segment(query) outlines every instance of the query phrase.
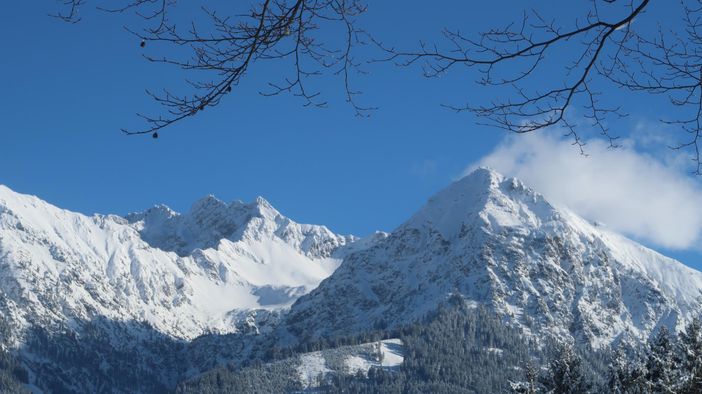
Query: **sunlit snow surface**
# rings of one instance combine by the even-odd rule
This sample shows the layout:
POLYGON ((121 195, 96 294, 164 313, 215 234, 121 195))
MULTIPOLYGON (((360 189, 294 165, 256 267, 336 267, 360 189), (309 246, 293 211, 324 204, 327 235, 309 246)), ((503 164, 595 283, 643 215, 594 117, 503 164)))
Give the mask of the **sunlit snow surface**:
POLYGON ((379 326, 392 328, 418 320, 454 295, 468 303, 488 307, 528 334, 574 337, 600 348, 625 335, 638 340, 646 339, 661 323, 678 328, 701 310, 702 274, 550 203, 516 179, 508 179, 488 169, 480 169, 436 194, 425 206, 391 234, 378 233, 365 239, 336 235, 324 226, 298 224, 282 215, 261 197, 250 203, 225 203, 210 196, 195 203, 190 211, 181 215, 162 205, 127 217, 95 215, 91 217, 63 210, 31 196, 21 195, 0 185, 0 285, 8 317, 16 325, 69 326, 98 317, 120 322, 145 321, 162 333, 189 340, 204 333, 246 332, 276 328, 285 342, 295 341, 292 333, 299 332, 315 337, 353 334, 379 326), (291 309, 282 318, 276 311, 291 309))
MULTIPOLYGON (((57 208, 35 197, 18 194, 0 184, 0 282, 15 320, 45 325, 91 319, 97 316, 119 321, 146 321, 159 331, 179 338, 193 338, 205 332, 233 332, 249 310, 260 309, 272 311, 287 308, 301 295, 310 291, 337 268, 344 254, 344 248, 363 248, 352 244, 355 237, 336 235, 323 226, 297 224, 282 215, 261 198, 250 204, 238 202, 226 204, 210 196, 197 202, 188 214, 180 215, 161 205, 141 214, 132 214, 127 217, 97 215, 90 217, 57 208)), ((367 240, 360 245, 373 243, 367 240)))

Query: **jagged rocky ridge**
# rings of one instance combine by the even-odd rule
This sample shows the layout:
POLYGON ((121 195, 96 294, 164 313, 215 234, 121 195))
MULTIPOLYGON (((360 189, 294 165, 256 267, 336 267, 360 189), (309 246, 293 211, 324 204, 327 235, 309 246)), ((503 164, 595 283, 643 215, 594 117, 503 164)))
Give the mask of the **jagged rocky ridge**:
POLYGON ((210 196, 198 201, 187 214, 180 215, 161 205, 139 214, 131 214, 126 217, 96 215, 91 217, 62 210, 33 197, 21 195, 0 186, 0 280, 11 318, 20 321, 29 321, 46 326, 73 320, 89 320, 96 316, 123 321, 145 321, 162 333, 178 338, 191 339, 206 332, 235 333, 238 314, 258 309, 273 310, 289 306, 298 296, 311 290, 340 264, 344 247, 355 241, 355 237, 336 235, 323 226, 297 224, 282 215, 261 197, 249 205, 239 202, 227 204, 210 196))
POLYGON ((143 367, 157 365, 162 371, 152 373, 156 385, 173 386, 181 378, 225 362, 244 358, 252 342, 244 336, 261 334, 278 322, 280 312, 334 271, 346 253, 366 247, 384 236, 381 232, 363 240, 335 234, 323 226, 298 224, 282 215, 261 197, 249 204, 238 202, 227 204, 209 196, 195 203, 189 212, 181 215, 163 206, 123 217, 108 215, 87 216, 60 209, 32 196, 22 195, 0 185, 0 320, 9 327, 0 338, 3 345, 21 353, 28 370, 42 371, 45 376, 62 376, 55 384, 63 390, 92 391, 98 387, 74 385, 71 379, 100 380, 89 374, 117 375, 109 367, 112 355, 124 362, 131 358, 143 367), (71 364, 74 368, 57 368, 56 364, 71 364), (93 370, 97 361, 105 368, 93 370))

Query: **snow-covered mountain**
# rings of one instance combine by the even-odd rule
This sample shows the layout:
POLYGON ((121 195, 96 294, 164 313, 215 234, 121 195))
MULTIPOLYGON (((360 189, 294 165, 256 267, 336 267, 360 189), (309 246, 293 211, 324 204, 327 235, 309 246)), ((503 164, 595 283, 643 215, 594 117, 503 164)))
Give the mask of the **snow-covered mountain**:
POLYGON ((350 255, 336 271, 316 289, 295 302, 280 331, 284 342, 355 334, 378 327, 395 328, 421 318, 452 296, 460 296, 468 303, 484 305, 527 333, 564 338, 571 337, 597 348, 620 339, 645 340, 660 323, 675 328, 702 310, 702 274, 610 231, 589 223, 566 209, 553 206, 542 196, 515 179, 508 179, 489 169, 481 168, 432 197, 424 207, 385 239, 366 250, 350 255))
MULTIPOLYGON (((22 195, 0 185, 0 291, 7 317, 21 327, 30 324, 43 326, 72 325, 99 317, 115 321, 145 321, 158 331, 174 338, 191 339, 204 333, 235 333, 239 325, 252 321, 252 310, 276 310, 287 308, 297 297, 310 291, 338 267, 347 247, 355 241, 354 237, 334 234, 324 226, 298 224, 282 215, 261 197, 249 204, 238 202, 227 204, 211 196, 196 202, 188 213, 181 215, 164 206, 157 206, 145 212, 122 217, 97 215, 90 217, 60 209, 32 196, 22 195)), ((367 240, 350 249, 355 250, 374 241, 367 240)))
POLYGON ((419 320, 447 301, 461 299, 469 306, 482 305, 531 337, 570 338, 597 348, 619 341, 643 342, 661 325, 679 328, 691 317, 702 312, 702 274, 557 206, 516 180, 483 168, 456 182, 430 199, 416 214, 390 234, 380 232, 363 239, 335 234, 323 226, 298 224, 282 215, 263 199, 228 204, 209 196, 195 203, 189 212, 181 215, 162 205, 126 216, 102 215, 87 216, 57 208, 35 197, 20 194, 0 185, 0 351, 12 347, 35 384, 67 391, 100 391, 103 386, 119 387, 117 391, 160 391, 173 389, 178 382, 229 362, 236 363, 290 346, 308 344, 319 339, 360 334, 383 328, 397 328, 419 320))

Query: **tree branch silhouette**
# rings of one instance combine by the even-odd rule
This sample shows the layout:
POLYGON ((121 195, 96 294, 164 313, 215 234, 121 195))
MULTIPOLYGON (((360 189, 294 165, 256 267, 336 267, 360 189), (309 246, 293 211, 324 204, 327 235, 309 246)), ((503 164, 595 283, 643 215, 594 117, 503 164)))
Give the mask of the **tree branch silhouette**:
MULTIPOLYGON (((547 18, 534 10, 524 13, 520 20, 473 36, 447 29, 443 31, 444 40, 436 44, 421 43, 413 50, 399 50, 378 40, 358 27, 358 18, 367 11, 361 0, 257 0, 248 12, 233 15, 203 8, 208 23, 204 28, 193 23, 185 30, 179 29, 168 19, 176 0, 124 0, 119 7, 100 9, 115 13, 134 11, 145 20, 147 27, 131 31, 145 43, 160 43, 189 49, 189 57, 146 57, 151 62, 177 66, 192 74, 209 78, 188 81, 188 94, 177 94, 169 90, 148 93, 165 111, 157 116, 140 115, 146 122, 146 127, 136 130, 122 130, 127 134, 153 133, 217 105, 235 89, 253 64, 268 61, 287 62, 286 75, 280 80, 269 83, 263 95, 270 96, 289 93, 300 98, 305 106, 325 107, 321 92, 312 88, 308 81, 325 73, 338 76, 347 101, 360 117, 375 109, 358 103, 359 92, 353 88, 353 75, 361 73, 365 59, 356 60, 355 49, 370 40, 386 54, 369 62, 390 62, 403 67, 421 65, 425 77, 437 77, 462 67, 477 71, 479 85, 492 87, 501 97, 493 100, 472 100, 478 104, 445 105, 448 109, 476 114, 479 123, 521 134, 556 126, 563 127, 585 155, 583 130, 596 130, 612 148, 618 147, 618 136, 611 134, 609 123, 614 118, 626 116, 620 105, 606 102, 603 90, 616 89, 664 96, 680 116, 660 120, 663 124, 683 130, 685 138, 670 148, 692 152, 696 173, 701 175, 700 149, 702 124, 702 0, 684 0, 674 3, 681 11, 682 19, 670 21, 648 12, 654 3, 649 0, 591 0, 580 17, 547 18), (340 27, 330 41, 319 39, 329 23, 340 27), (652 33, 647 27, 640 20, 658 23, 658 29, 652 33)), ((55 16, 69 22, 79 21, 78 9, 88 1, 99 3, 106 0, 57 0, 64 10, 55 16)))
MULTIPOLYGON (((187 30, 179 29, 168 18, 169 12, 176 4, 175 0, 132 0, 114 8, 97 7, 102 10, 114 13, 134 11, 150 25, 140 30, 127 29, 141 40, 143 46, 150 42, 190 48, 190 57, 145 57, 150 62, 176 66, 197 76, 210 75, 206 79, 186 80, 189 90, 187 94, 178 94, 166 89, 160 92, 146 91, 164 109, 164 113, 156 116, 138 114, 146 123, 146 127, 137 130, 123 129, 125 134, 151 134, 157 137, 157 132, 182 120, 196 115, 208 108, 218 106, 224 97, 233 91, 254 63, 266 61, 290 61, 292 65, 287 76, 280 82, 271 82, 262 94, 268 96, 290 93, 302 99, 304 106, 325 107, 319 91, 310 90, 307 83, 310 79, 326 72, 342 76, 347 100, 358 116, 366 116, 375 108, 359 105, 355 98, 360 93, 352 88, 351 73, 360 72, 360 62, 354 60, 353 49, 363 43, 364 32, 356 27, 356 18, 367 10, 361 0, 264 0, 252 6, 247 13, 229 15, 205 8, 201 9, 209 22, 203 30, 193 21, 187 30), (340 25, 346 33, 341 45, 335 46, 322 41, 317 37, 322 24, 340 25)), ((68 10, 56 16, 73 23, 79 20, 77 9, 88 0, 60 0, 68 10)))

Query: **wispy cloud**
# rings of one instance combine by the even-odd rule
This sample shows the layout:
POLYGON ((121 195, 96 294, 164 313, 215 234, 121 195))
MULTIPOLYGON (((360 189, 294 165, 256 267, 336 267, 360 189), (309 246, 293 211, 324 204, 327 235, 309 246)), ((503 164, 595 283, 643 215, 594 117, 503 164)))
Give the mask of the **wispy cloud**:
POLYGON ((554 202, 568 207, 588 219, 603 222, 613 229, 667 248, 682 249, 700 249, 702 237, 702 186, 699 179, 688 174, 689 168, 661 153, 652 155, 641 147, 650 141, 625 141, 621 149, 609 150, 604 142, 596 140, 587 142, 588 157, 581 156, 569 141, 551 133, 542 132, 508 137, 492 152, 466 170, 470 171, 477 166, 486 165, 506 175, 519 178, 554 202))

